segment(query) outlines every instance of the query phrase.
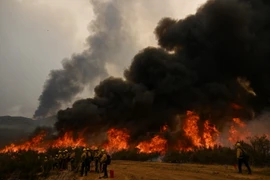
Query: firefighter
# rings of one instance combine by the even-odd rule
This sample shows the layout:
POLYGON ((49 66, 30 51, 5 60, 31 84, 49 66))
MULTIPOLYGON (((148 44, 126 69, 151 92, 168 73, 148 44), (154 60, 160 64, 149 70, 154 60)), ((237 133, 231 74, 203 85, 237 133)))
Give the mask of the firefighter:
POLYGON ((91 153, 89 148, 87 148, 87 153, 86 151, 87 155, 87 171, 91 172, 90 171, 91 157, 91 153))
POLYGON ((244 163, 248 170, 248 174, 251 174, 251 169, 249 165, 249 157, 245 150, 244 150, 239 142, 237 143, 236 144, 236 151, 238 163, 238 167, 239 173, 242 173, 242 164, 244 163))
POLYGON ((49 175, 50 168, 50 164, 47 156, 45 156, 44 159, 42 168, 43 172, 43 176, 46 177, 49 175))
POLYGON ((86 177, 87 176, 88 166, 87 168, 88 160, 87 162, 88 158, 88 155, 86 147, 85 149, 84 147, 83 152, 81 156, 81 175, 82 177, 84 173, 86 177))
POLYGON ((63 159, 63 169, 67 170, 65 169, 67 169, 69 157, 68 150, 66 150, 68 149, 64 150, 63 159))
POLYGON ((101 153, 100 164, 101 164, 103 172, 104 172, 104 176, 101 178, 108 178, 107 165, 108 165, 107 162, 107 152, 103 149, 102 148, 101 153))
POLYGON ((62 170, 63 164, 63 155, 61 150, 59 150, 58 153, 58 164, 59 170, 62 170))
POLYGON ((99 173, 100 170, 99 165, 99 161, 101 153, 98 148, 95 148, 94 150, 94 154, 95 168, 95 172, 98 173, 99 173))
POLYGON ((75 146, 74 148, 73 146, 72 151, 70 155, 71 171, 74 171, 75 169, 75 157, 76 155, 75 150, 75 146))
POLYGON ((54 171, 57 167, 58 169, 58 155, 57 153, 53 159, 53 169, 54 171))

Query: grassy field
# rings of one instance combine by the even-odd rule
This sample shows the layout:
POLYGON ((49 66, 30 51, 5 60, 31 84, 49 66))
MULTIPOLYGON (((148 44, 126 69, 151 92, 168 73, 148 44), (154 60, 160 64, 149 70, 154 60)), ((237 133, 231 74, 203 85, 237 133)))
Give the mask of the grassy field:
MULTIPOLYGON (((238 174, 236 170, 233 165, 211 165, 189 164, 178 164, 158 162, 146 162, 124 161, 118 160, 116 161, 112 161, 112 163, 108 168, 108 170, 113 170, 115 175, 113 179, 118 180, 178 180, 180 179, 189 180, 238 180, 252 179, 253 180, 265 180, 270 179, 270 168, 256 168, 252 167, 253 173, 252 175, 248 175, 245 167, 243 167, 243 174, 238 174)), ((64 171, 50 177, 48 180, 58 179, 85 180, 94 180, 99 179, 100 175, 92 172, 85 177, 80 177, 77 173, 74 177, 74 174, 64 171)))

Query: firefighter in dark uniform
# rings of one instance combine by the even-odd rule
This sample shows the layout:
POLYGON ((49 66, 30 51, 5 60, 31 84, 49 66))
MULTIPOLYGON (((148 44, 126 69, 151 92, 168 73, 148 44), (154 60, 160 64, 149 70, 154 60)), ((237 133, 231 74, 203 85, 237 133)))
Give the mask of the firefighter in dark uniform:
POLYGON ((236 143, 236 154, 238 162, 238 167, 239 173, 242 173, 242 164, 244 163, 248 170, 248 173, 251 174, 251 169, 249 165, 249 157, 246 152, 242 147, 240 143, 238 143, 240 142, 236 143))
POLYGON ((102 148, 101 153, 100 164, 102 168, 102 170, 104 174, 105 175, 101 178, 108 178, 107 165, 108 165, 107 162, 107 154, 105 150, 103 149, 102 148))
POLYGON ((75 150, 75 146, 74 148, 73 146, 72 151, 70 155, 71 171, 74 171, 76 167, 75 164, 75 159, 76 155, 75 150))
POLYGON ((94 149, 94 154, 95 168, 95 172, 98 173, 100 172, 100 167, 99 162, 101 154, 101 151, 97 148, 94 149))
POLYGON ((85 173, 85 176, 87 176, 88 168, 88 155, 86 147, 85 149, 84 147, 83 152, 81 156, 81 175, 82 177, 85 173))
POLYGON ((87 150, 86 154, 87 152, 87 171, 90 172, 91 156, 91 153, 89 148, 85 149, 87 150))

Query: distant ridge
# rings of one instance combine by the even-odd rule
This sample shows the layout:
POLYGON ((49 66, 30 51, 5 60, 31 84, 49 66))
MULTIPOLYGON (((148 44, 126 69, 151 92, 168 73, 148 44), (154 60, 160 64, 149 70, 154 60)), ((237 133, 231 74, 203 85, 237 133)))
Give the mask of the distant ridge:
POLYGON ((33 130, 39 126, 48 126, 53 127, 53 126, 56 121, 56 116, 54 116, 42 119, 34 120, 33 119, 19 116, 0 116, 0 148, 8 144, 27 138, 33 131, 33 130))

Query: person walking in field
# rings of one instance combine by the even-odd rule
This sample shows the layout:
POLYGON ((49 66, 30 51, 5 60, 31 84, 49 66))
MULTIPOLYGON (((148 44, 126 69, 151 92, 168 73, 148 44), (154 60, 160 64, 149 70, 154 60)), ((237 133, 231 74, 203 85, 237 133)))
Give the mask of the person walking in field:
POLYGON ((246 152, 242 147, 240 143, 238 143, 240 142, 236 143, 236 154, 238 162, 238 167, 239 173, 242 173, 242 164, 244 163, 248 170, 248 174, 251 174, 251 169, 249 165, 249 156, 246 152))

